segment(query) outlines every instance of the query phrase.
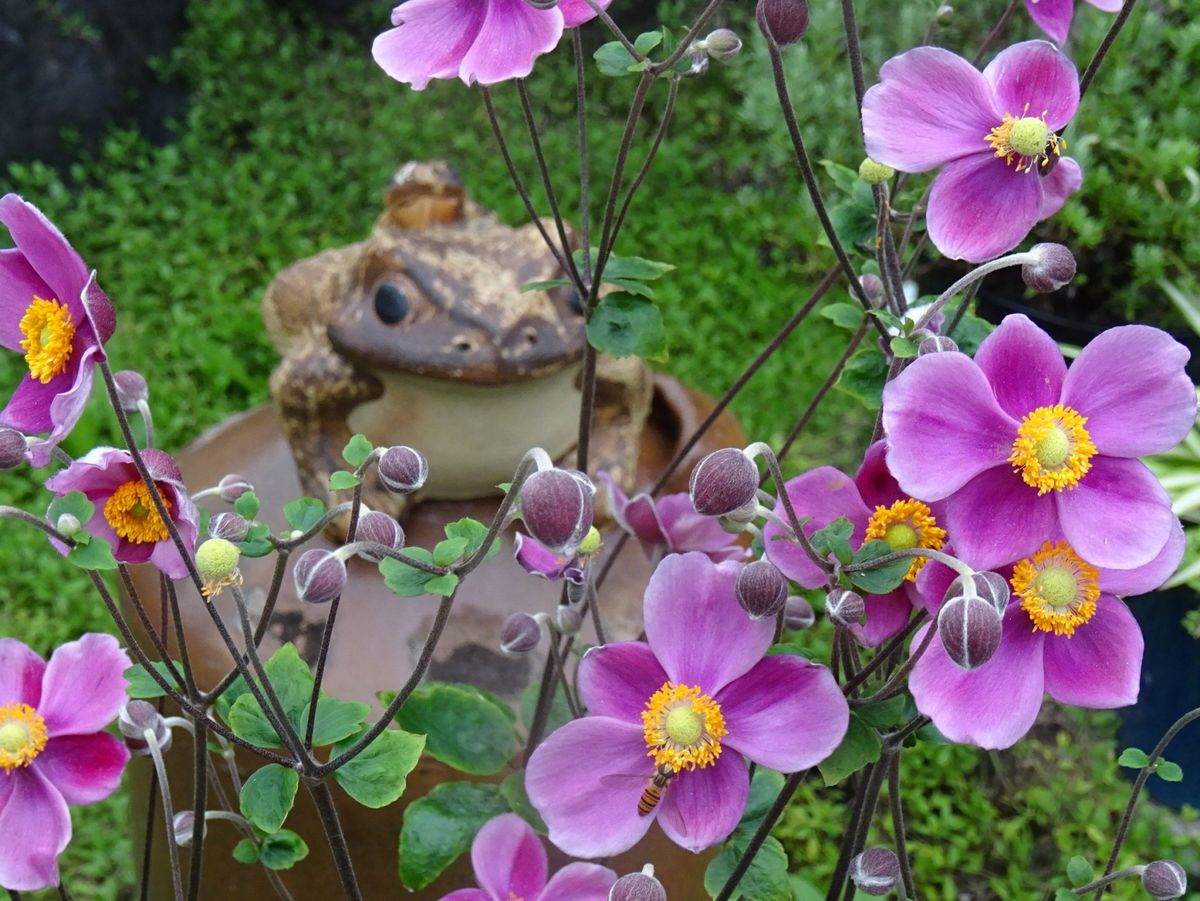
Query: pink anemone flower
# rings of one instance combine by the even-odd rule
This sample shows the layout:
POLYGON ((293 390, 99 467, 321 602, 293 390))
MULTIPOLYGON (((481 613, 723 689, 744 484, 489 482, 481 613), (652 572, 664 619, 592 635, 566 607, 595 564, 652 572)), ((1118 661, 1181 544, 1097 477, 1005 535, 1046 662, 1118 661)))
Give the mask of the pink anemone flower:
MULTIPOLYGON (((394 8, 391 17, 393 28, 376 37, 371 51, 377 64, 392 78, 410 84, 414 90, 423 90, 431 79, 460 78, 467 86, 477 82, 486 85, 529 75, 537 57, 555 48, 565 30, 590 20, 595 14, 585 0, 562 0, 552 8, 542 10, 522 0, 409 0, 394 8)), ((605 8, 610 0, 600 0, 599 5, 605 8)))
POLYGON ((577 554, 569 557, 558 555, 530 536, 517 532, 514 536, 514 557, 518 564, 529 573, 553 581, 564 579, 575 584, 582 584, 584 577, 584 565, 577 554))
POLYGON ((974 360, 957 351, 919 357, 885 388, 882 400, 888 465, 902 489, 929 500, 945 500, 947 530, 959 556, 972 567, 990 569, 1033 554, 1049 536, 1061 531, 1078 554, 1093 566, 1126 570, 1148 564, 1165 546, 1175 522, 1168 495, 1139 457, 1169 450, 1185 438, 1196 416, 1196 392, 1184 368, 1190 352, 1162 330, 1136 324, 1108 330, 1087 345, 1068 369, 1054 340, 1023 315, 1010 315, 981 343, 974 360))
MULTIPOLYGON (((870 446, 854 480, 831 466, 818 467, 788 481, 785 488, 799 518, 809 518, 801 527, 807 537, 839 518, 847 518, 855 529, 849 543, 855 551, 870 540, 887 540, 893 548, 923 547, 941 549, 947 533, 940 524, 941 510, 905 495, 885 466, 883 441, 870 446)), ((917 595, 916 578, 928 558, 915 558, 902 586, 884 595, 865 595, 867 621, 850 629, 862 644, 876 647, 906 628, 917 595)), ((789 578, 808 590, 827 586, 827 576, 799 546, 786 538, 784 529, 769 521, 763 531, 767 558, 789 578)), ((775 514, 783 519, 786 515, 781 502, 776 505, 775 514)))
POLYGON ((30 435, 49 434, 45 440, 32 445, 27 452, 30 463, 37 468, 49 464, 52 451, 69 433, 79 419, 90 396, 95 363, 106 360, 103 346, 116 328, 112 304, 96 283, 95 276, 61 233, 37 208, 12 193, 0 198, 0 220, 8 229, 16 247, 0 250, 0 346, 23 353, 29 370, 0 415, 0 424, 30 435))
MULTIPOLYGON (((1066 41, 1073 18, 1075 0, 1025 0, 1025 6, 1031 17, 1038 26, 1060 44, 1066 41)), ((1086 0, 1093 6, 1105 12, 1116 13, 1122 8, 1123 0, 1086 0)))
POLYGON ((457 890, 443 897, 442 901, 566 901, 607 901, 610 890, 617 877, 614 871, 604 866, 579 862, 568 864, 547 881, 548 869, 547 854, 533 829, 518 815, 510 813, 500 815, 488 821, 475 837, 471 849, 471 857, 476 879, 480 887, 457 890))
POLYGON ((1001 51, 982 73, 964 58, 941 48, 921 46, 888 60, 880 70, 880 83, 867 90, 863 105, 863 124, 867 153, 872 159, 904 172, 923 172, 943 166, 933 183, 927 211, 928 235, 939 251, 948 257, 978 262, 1000 255, 1018 245, 1038 221, 1052 216, 1082 184, 1082 170, 1073 159, 1059 155, 1066 142, 1057 135, 1074 116, 1080 99, 1076 66, 1049 42, 1029 40, 1001 51))
MULTIPOLYGON (((123 449, 101 447, 95 449, 46 481, 46 487, 60 496, 75 491, 81 491, 96 508, 91 520, 83 525, 90 534, 111 544, 115 558, 122 563, 151 563, 172 579, 185 578, 188 569, 151 499, 149 491, 139 475, 130 453, 123 449)), ((194 546, 197 533, 197 510, 181 480, 181 474, 175 462, 166 452, 147 448, 140 453, 189 552, 194 546)), ((66 553, 67 547, 52 540, 58 551, 66 553)))
MULTIPOLYGON (((1001 642, 993 656, 976 670, 964 671, 951 661, 936 635, 910 674, 909 686, 918 709, 950 740, 991 749, 1008 748, 1027 733, 1035 721, 1046 693, 1061 703, 1086 708, 1117 708, 1137 703, 1144 642, 1138 624, 1118 595, 1135 595, 1157 588, 1175 571, 1182 557, 1186 540, 1177 520, 1163 549, 1149 564, 1129 570, 1111 570, 1088 565, 1061 536, 1043 543, 1034 554, 999 570, 1013 590, 1004 615, 1001 642)), ((956 574, 935 561, 920 575, 924 597, 937 599, 929 610, 935 612, 956 574)), ((931 624, 916 632, 911 647, 919 646, 931 624)))
POLYGON ((108 797, 117 787, 129 754, 123 743, 102 730, 115 719, 127 696, 124 672, 132 663, 111 635, 89 634, 56 648, 48 664, 25 645, 13 638, 0 638, 0 837, 0 886, 13 891, 31 891, 59 884, 57 857, 69 843, 72 831, 68 805, 88 805, 108 797))
POLYGON ((848 727, 849 707, 829 670, 795 655, 764 656, 773 639, 774 619, 751 620, 736 602, 735 583, 740 563, 715 563, 698 552, 665 556, 648 582, 644 602, 646 642, 615 642, 589 650, 579 665, 578 687, 589 714, 562 726, 536 748, 525 775, 529 797, 547 824, 551 841, 565 852, 580 857, 602 857, 619 853, 637 844, 656 820, 671 841, 697 852, 726 838, 736 827, 748 800, 749 778, 746 759, 786 773, 815 766, 838 746, 848 727))

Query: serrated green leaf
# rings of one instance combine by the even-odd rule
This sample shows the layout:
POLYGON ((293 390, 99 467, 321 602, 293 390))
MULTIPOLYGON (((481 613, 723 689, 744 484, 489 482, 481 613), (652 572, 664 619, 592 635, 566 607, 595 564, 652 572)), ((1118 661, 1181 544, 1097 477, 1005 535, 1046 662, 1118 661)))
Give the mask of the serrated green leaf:
POLYGON ((273 833, 281 828, 292 808, 299 785, 299 776, 296 771, 273 763, 256 770, 243 784, 239 802, 242 815, 262 832, 273 833))
MULTIPOLYGON (((675 265, 636 256, 622 256, 615 254, 610 254, 606 262, 603 277, 604 281, 623 279, 643 282, 656 280, 675 269, 675 265)), ((598 249, 592 248, 592 261, 594 267, 598 261, 598 249)), ((582 262, 582 251, 576 251, 577 264, 582 262)))
POLYGON ((85 545, 78 545, 70 550, 67 556, 68 561, 81 568, 87 570, 108 571, 117 569, 118 564, 108 543, 102 539, 94 537, 85 545))
POLYGON ((1159 759, 1156 765, 1155 772, 1162 780, 1170 782, 1178 782, 1182 781, 1184 776, 1182 768, 1177 764, 1171 761, 1159 759))
POLYGON ((512 811, 520 816, 536 831, 544 835, 548 834, 548 828, 530 801, 524 785, 525 770, 520 770, 509 774, 503 779, 499 785, 500 792, 512 811))
POLYGON ((839 327, 849 330, 857 330, 862 324, 865 313, 862 305, 846 302, 829 304, 821 310, 821 315, 830 320, 839 327))
POLYGON ((902 333, 906 330, 906 325, 905 320, 885 309, 876 308, 869 313, 892 329, 902 333))
POLYGON ((438 542, 433 549, 432 558, 435 565, 442 566, 448 566, 461 558, 468 545, 468 539, 464 537, 454 537, 438 542))
POLYGON ((905 359, 915 358, 918 354, 918 347, 914 341, 904 337, 893 337, 890 342, 890 348, 894 356, 898 358, 905 359))
POLYGON ((839 517, 821 529, 809 536, 810 543, 819 555, 825 556, 832 552, 843 565, 850 563, 854 557, 854 553, 850 546, 849 541, 853 534, 853 525, 847 517, 839 517))
POLYGON ((396 721, 405 731, 426 735, 425 750, 433 757, 460 771, 476 775, 490 775, 498 772, 506 766, 516 752, 516 737, 512 720, 499 709, 493 700, 483 696, 470 685, 434 682, 426 684, 417 689, 396 715, 396 721))
MULTIPOLYGON (((855 572, 848 574, 854 586, 870 594, 885 594, 894 590, 902 583, 911 566, 913 558, 904 557, 872 569, 855 572)), ((864 544, 855 555, 853 563, 867 563, 891 553, 891 548, 886 541, 876 540, 864 544)))
POLYGON ((308 497, 302 497, 284 505, 283 512, 286 522, 292 530, 304 532, 317 525, 326 512, 326 505, 319 499, 308 497))
MULTIPOLYGON (((443 530, 448 538, 462 538, 466 540, 464 555, 468 557, 476 552, 486 538, 489 528, 482 523, 471 518, 464 518, 445 525, 443 530)), ((501 550, 502 543, 497 536, 485 555, 484 560, 490 559, 501 550)))
POLYGON ((614 293, 601 298, 587 326, 588 341, 599 351, 619 358, 635 354, 653 361, 665 361, 667 354, 666 335, 660 311, 653 301, 625 293, 614 293))
MULTIPOLYGON (((336 770, 334 777, 345 791, 358 802, 369 808, 379 808, 389 805, 401 797, 406 786, 406 777, 417 764, 425 744, 425 737, 398 730, 388 729, 375 738, 360 754, 336 770)), ((331 752, 331 758, 336 757, 350 748, 361 733, 366 731, 365 727, 359 733, 336 744, 331 752)))
MULTIPOLYGON (((314 679, 306 663, 300 658, 295 646, 289 643, 280 647, 264 665, 265 670, 288 720, 298 733, 304 730, 305 722, 302 717, 311 699, 314 679)), ((254 696, 247 691, 235 700, 229 710, 228 723, 238 736, 264 747, 283 748, 283 741, 275 732, 254 696)))
POLYGON ((94 506, 81 491, 73 491, 64 495, 56 497, 50 503, 47 512, 47 518, 51 524, 56 524, 62 515, 67 514, 74 516, 82 526, 88 524, 94 513, 94 506))
MULTIPOLYGON (((738 888, 734 896, 749 901, 791 901, 792 895, 787 869, 788 865, 787 856, 778 840, 769 836, 755 855, 749 867, 738 883, 738 888)), ((711 897, 716 897, 747 849, 748 836, 735 833, 734 837, 725 843, 718 854, 707 867, 704 877, 704 888, 711 897)))
POLYGON ((260 502, 258 497, 254 491, 247 491, 238 497, 234 502, 234 510, 245 519, 250 520, 254 519, 260 508, 260 502))
MULTIPOLYGON (((400 597, 413 597, 433 592, 425 586, 436 576, 394 558, 385 558, 378 566, 387 588, 400 597)), ((417 547, 406 547, 402 553, 422 563, 433 565, 433 555, 427 550, 417 547)))
POLYGON ((629 67, 635 63, 635 59, 619 41, 613 41, 604 44, 596 50, 593 56, 601 74, 612 77, 625 76, 629 74, 629 67))
POLYGON ((909 696, 905 693, 892 698, 872 703, 855 709, 855 713, 867 724, 877 729, 885 730, 892 729, 901 725, 907 720, 906 711, 909 701, 909 696))
POLYGON ((264 866, 274 870, 288 869, 308 855, 309 851, 308 847, 301 837, 291 830, 283 829, 265 837, 259 851, 259 857, 264 866))
POLYGON ((361 483, 360 479, 352 473, 344 470, 339 470, 331 473, 329 480, 329 485, 332 490, 345 490, 354 488, 361 483))
MULTIPOLYGON (((356 733, 370 711, 370 706, 361 703, 341 700, 322 694, 318 701, 316 718, 313 735, 313 747, 330 745, 356 733)), ((303 710, 300 721, 306 725, 310 704, 303 710)))
POLYGON ((374 449, 370 441, 363 434, 354 434, 343 450, 343 458, 348 465, 355 468, 359 467, 370 455, 374 449))
POLYGON ((1093 880, 1094 876, 1094 868, 1086 859, 1081 856, 1074 856, 1068 861, 1067 868, 1067 876, 1072 885, 1077 886, 1085 885, 1093 880))
MULTIPOLYGON (((164 696, 166 693, 139 662, 124 671, 125 678, 129 686, 127 695, 132 699, 150 699, 164 696)), ((153 668, 162 675, 167 682, 181 688, 170 673, 165 662, 161 661, 152 661, 153 668)))
POLYGON ((647 285, 642 282, 631 279, 621 278, 608 278, 607 276, 602 280, 606 283, 617 287, 628 294, 635 295, 652 300, 656 298, 655 292, 647 285))
POLYGON ((847 732, 838 748, 824 761, 818 767, 827 786, 838 784, 848 776, 879 759, 882 748, 881 740, 873 729, 852 713, 847 732))
POLYGON ((232 854, 233 858, 238 862, 244 864, 250 864, 257 863, 259 859, 259 848, 251 838, 243 838, 234 848, 232 854))
POLYGON ((1145 752, 1135 747, 1130 747, 1123 750, 1117 761, 1119 766, 1137 769, 1141 769, 1148 765, 1149 759, 1145 752))
POLYGON ((847 194, 853 194, 856 185, 860 183, 857 171, 837 162, 827 159, 822 159, 820 164, 840 191, 847 194))
POLYGON ((851 357, 839 378, 836 388, 856 398, 870 410, 878 410, 881 403, 881 396, 887 375, 888 365, 884 356, 879 350, 872 348, 860 352, 851 357))
POLYGON ((425 796, 411 803, 405 810, 399 841, 399 875, 403 883, 412 890, 419 890, 428 886, 452 863, 469 848, 476 834, 488 820, 508 810, 508 806, 497 785, 453 782, 438 785, 425 796))
POLYGON ((739 829, 751 833, 772 805, 783 788, 785 780, 783 775, 775 771, 762 767, 757 767, 751 782, 747 804, 739 823, 739 829))
POLYGON ((446 597, 453 593, 457 586, 460 578, 455 574, 450 573, 444 575, 431 578, 425 585, 427 593, 435 594, 446 597))

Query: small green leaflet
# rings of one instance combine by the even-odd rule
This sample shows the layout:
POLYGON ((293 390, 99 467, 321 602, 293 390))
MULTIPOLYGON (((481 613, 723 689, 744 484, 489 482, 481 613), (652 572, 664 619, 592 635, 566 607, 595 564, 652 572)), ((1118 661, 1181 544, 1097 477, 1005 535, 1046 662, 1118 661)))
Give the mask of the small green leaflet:
POLYGON ((666 335, 660 311, 653 301, 627 293, 613 293, 601 299, 587 326, 588 342, 598 350, 615 357, 637 355, 653 361, 662 362, 668 358, 666 335))
POLYGON ((329 485, 332 490, 345 490, 353 488, 360 484, 361 480, 352 473, 344 470, 338 470, 331 474, 329 480, 329 485))
POLYGON ((293 531, 305 532, 317 525, 326 513, 326 507, 324 503, 316 498, 302 497, 284 505, 283 511, 286 522, 293 531))
POLYGON ((347 444, 343 451, 343 458, 350 467, 358 468, 367 459, 373 450, 371 443, 363 434, 355 434, 347 444))

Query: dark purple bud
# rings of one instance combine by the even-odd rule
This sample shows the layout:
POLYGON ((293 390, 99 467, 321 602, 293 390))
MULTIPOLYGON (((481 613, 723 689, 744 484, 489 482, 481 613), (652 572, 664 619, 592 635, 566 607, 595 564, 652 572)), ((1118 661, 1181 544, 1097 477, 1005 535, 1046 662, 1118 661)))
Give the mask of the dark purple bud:
POLYGON ((500 647, 503 653, 510 656, 519 656, 530 653, 537 648, 540 643, 542 635, 541 625, 533 616, 522 612, 517 612, 508 617, 502 627, 500 635, 500 647))
MULTIPOLYGON (((885 287, 883 281, 879 276, 872 273, 867 273, 859 276, 859 283, 863 290, 867 303, 873 306, 883 299, 885 287)), ((853 288, 850 290, 857 295, 853 288)))
POLYGON ((743 45, 741 38, 732 30, 725 28, 713 30, 703 41, 707 53, 713 60, 724 61, 732 59, 739 53, 743 45))
POLYGON ((164 753, 172 744, 172 731, 153 705, 143 700, 130 700, 118 714, 118 727, 130 752, 136 756, 145 756, 150 753, 145 734, 147 728, 153 732, 160 748, 164 753))
POLYGON ((237 500, 241 495, 254 490, 252 484, 243 476, 235 474, 227 474, 217 483, 221 499, 230 503, 237 500))
POLYGON ((786 578, 782 574, 772 563, 765 559, 761 559, 743 566, 737 576, 735 587, 736 597, 741 606, 753 620, 774 615, 782 609, 787 599, 788 585, 786 578))
POLYGON ((301 601, 317 604, 328 603, 342 592, 347 582, 347 574, 345 565, 341 558, 334 553, 323 549, 310 549, 302 554, 296 561, 293 572, 297 596, 301 601))
POLYGON ((837 625, 847 626, 860 624, 864 622, 866 614, 865 603, 862 597, 855 592, 844 589, 834 589, 827 594, 825 605, 826 613, 830 620, 837 625))
POLYGON ((0 470, 9 470, 17 468, 25 461, 25 452, 27 448, 27 443, 24 435, 20 432, 13 429, 0 429, 0 470))
POLYGON ((937 623, 938 633, 947 655, 958 667, 966 671, 971 671, 987 662, 993 655, 999 646, 1002 634, 1002 616, 989 602, 978 596, 960 596, 947 601, 940 610, 937 623))
POLYGON ((867 848, 851 861, 850 876, 857 888, 870 896, 884 896, 894 888, 900 876, 900 865, 896 854, 888 848, 867 848))
POLYGON ((558 606, 555 612, 555 624, 558 631, 565 635, 575 635, 580 629, 583 622, 583 609, 581 604, 565 603, 558 606))
POLYGON ((582 473, 554 468, 535 472, 525 481, 520 490, 520 514, 531 535, 554 554, 561 556, 572 556, 592 526, 594 486, 582 473))
POLYGON ((1187 875, 1182 866, 1174 860, 1162 859, 1148 864, 1142 874, 1141 880, 1144 890, 1157 901, 1167 901, 1184 896, 1187 889, 1187 875))
POLYGON ((1036 291, 1046 293, 1058 290, 1071 281, 1076 273, 1076 261, 1070 250, 1061 244, 1041 243, 1032 247, 1029 252, 1037 257, 1037 261, 1024 263, 1021 268, 1022 276, 1027 286, 1036 291))
POLYGON ((248 522, 241 516, 234 512, 220 512, 211 517, 208 527, 209 535, 215 538, 220 538, 235 543, 241 542, 246 536, 249 526, 248 522))
POLYGON ((786 47, 799 41, 807 31, 809 20, 809 10, 807 0, 758 0, 756 16, 760 28, 766 36, 780 47, 786 47))
POLYGON ((924 356, 935 353, 956 351, 959 349, 957 343, 949 337, 937 335, 933 335, 922 340, 918 346, 918 356, 924 356))
POLYGON ((113 377, 116 388, 116 394, 122 410, 126 412, 138 412, 139 403, 148 401, 148 385, 143 376, 136 371, 124 370, 115 373, 113 377))
POLYGON ((786 600, 784 610, 784 625, 787 630, 800 631, 810 628, 815 623, 815 616, 812 606, 806 598, 799 596, 789 596, 786 600))
MULTIPOLYGON (((194 813, 190 810, 177 813, 173 819, 173 833, 176 844, 181 847, 189 847, 192 843, 194 833, 195 821, 194 813)), ((206 823, 201 823, 201 839, 203 840, 206 830, 206 823)))
POLYGON ((971 594, 973 589, 975 594, 989 602, 998 613, 1003 614, 1008 604, 1010 593, 1008 582, 997 572, 975 572, 971 577, 971 587, 966 586, 966 577, 960 576, 952 582, 943 599, 945 603, 954 598, 971 594))
POLYGON ((401 445, 390 447, 383 453, 378 463, 378 474, 381 482, 390 490, 401 494, 414 492, 422 487, 428 475, 428 464, 424 456, 413 448, 401 445))
POLYGON ((692 471, 689 484, 689 493, 696 512, 704 516, 720 517, 732 514, 755 505, 759 481, 759 472, 754 462, 739 449, 725 448, 710 453, 700 461, 692 471))
MULTIPOLYGON (((360 516, 355 535, 356 540, 376 543, 397 550, 404 546, 405 536, 403 529, 393 517, 381 511, 368 511, 360 516)), ((360 550, 359 556, 373 563, 379 563, 384 556, 360 550)))
POLYGON ((613 884, 608 896, 608 901, 667 901, 667 894, 661 882, 653 875, 654 869, 652 865, 646 865, 642 872, 630 874, 621 877, 613 884))

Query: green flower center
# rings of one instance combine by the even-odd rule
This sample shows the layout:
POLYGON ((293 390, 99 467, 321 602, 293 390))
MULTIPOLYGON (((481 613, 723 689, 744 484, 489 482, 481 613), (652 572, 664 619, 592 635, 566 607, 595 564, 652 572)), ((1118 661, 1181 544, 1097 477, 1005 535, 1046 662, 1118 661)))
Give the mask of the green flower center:
POLYGON ((1023 117, 1013 123, 1009 135, 1009 142, 1014 151, 1024 156, 1034 156, 1043 152, 1046 146, 1049 130, 1044 120, 1039 117, 1023 117))
POLYGON ((888 527, 884 535, 884 540, 890 545, 893 550, 906 549, 917 547, 919 542, 919 537, 915 529, 906 522, 898 522, 888 527))
POLYGON ((1079 586, 1075 575, 1065 568, 1053 567, 1047 567, 1038 574, 1034 581, 1038 594, 1053 607, 1064 608, 1070 605, 1075 601, 1079 586))
POLYGON ((1065 464, 1071 452, 1071 441, 1061 428, 1052 428, 1036 442, 1035 451, 1038 463, 1043 469, 1058 470, 1065 464))
POLYGON ((669 739, 679 745, 691 745, 699 740, 703 732, 704 721, 702 716, 689 705, 681 706, 671 708, 666 715, 664 725, 666 734, 669 739))
POLYGON ((9 722, 0 727, 0 750, 14 754, 24 749, 29 741, 29 732, 20 722, 9 722))

